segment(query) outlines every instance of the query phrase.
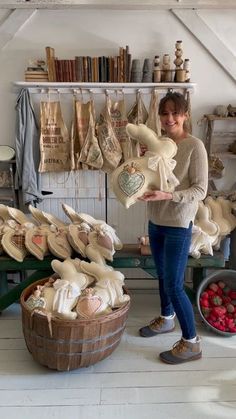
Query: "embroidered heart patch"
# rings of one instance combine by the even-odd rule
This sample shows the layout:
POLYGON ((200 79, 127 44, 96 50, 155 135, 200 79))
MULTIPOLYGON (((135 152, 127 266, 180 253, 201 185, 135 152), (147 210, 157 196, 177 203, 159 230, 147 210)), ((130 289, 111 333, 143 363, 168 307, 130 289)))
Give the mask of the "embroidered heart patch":
POLYGON ((102 304, 102 301, 100 297, 96 296, 85 296, 79 298, 76 308, 76 311, 78 315, 84 318, 89 318, 94 316, 97 311, 98 311, 102 304))
POLYGON ((43 236, 39 235, 36 235, 32 237, 32 242, 37 245, 41 245, 43 242, 43 236))
POLYGON ((118 179, 118 184, 121 190, 129 197, 133 195, 141 189, 145 181, 145 179, 144 175, 140 172, 136 171, 135 173, 130 173, 126 170, 123 170, 119 175, 117 181, 118 179))

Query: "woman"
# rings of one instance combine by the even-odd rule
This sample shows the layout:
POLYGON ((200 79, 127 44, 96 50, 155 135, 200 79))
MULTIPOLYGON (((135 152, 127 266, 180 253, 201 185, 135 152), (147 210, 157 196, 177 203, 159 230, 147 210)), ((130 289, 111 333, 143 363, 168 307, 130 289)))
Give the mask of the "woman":
POLYGON ((140 199, 148 202, 149 232, 149 237, 152 254, 155 262, 159 281, 159 289, 161 304, 161 314, 148 325, 140 329, 140 336, 149 337, 173 331, 175 327, 175 315, 178 319, 182 332, 182 337, 171 349, 160 354, 160 359, 165 363, 177 364, 201 358, 202 354, 200 344, 200 339, 197 335, 192 305, 184 289, 184 275, 187 263, 191 238, 192 226, 198 207, 198 202, 206 197, 208 182, 208 158, 203 142, 189 134, 186 127, 188 116, 188 105, 182 94, 174 92, 168 94, 160 100, 159 113, 163 131, 177 144, 178 150, 174 158, 177 162, 174 172, 180 183, 172 193, 155 190, 146 192, 140 199))

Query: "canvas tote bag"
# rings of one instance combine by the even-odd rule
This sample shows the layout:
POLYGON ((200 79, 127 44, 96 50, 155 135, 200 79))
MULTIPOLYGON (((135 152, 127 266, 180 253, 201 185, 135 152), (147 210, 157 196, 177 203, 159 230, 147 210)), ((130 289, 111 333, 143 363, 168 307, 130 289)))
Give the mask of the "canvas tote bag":
POLYGON ((70 137, 69 139, 68 131, 63 119, 61 110, 60 101, 51 101, 49 97, 47 101, 40 103, 40 120, 41 124, 40 141, 40 159, 39 172, 55 172, 70 171, 72 167, 71 156, 72 151, 70 137))

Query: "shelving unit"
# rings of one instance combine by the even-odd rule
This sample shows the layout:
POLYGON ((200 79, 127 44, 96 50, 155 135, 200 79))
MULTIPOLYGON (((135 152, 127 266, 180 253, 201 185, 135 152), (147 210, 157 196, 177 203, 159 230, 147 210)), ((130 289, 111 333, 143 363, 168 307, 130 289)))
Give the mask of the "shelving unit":
MULTIPOLYGON (((236 116, 230 116, 224 117, 211 114, 207 114, 203 116, 206 121, 207 125, 206 137, 205 144, 208 155, 214 158, 219 159, 222 165, 221 160, 229 160, 236 159, 236 154, 229 151, 229 145, 233 143, 236 139, 236 126, 234 131, 227 130, 227 124, 230 122, 236 123, 236 116), (217 122, 221 123, 221 127, 225 127, 225 129, 220 131, 215 131, 215 123, 217 122)), ((216 186, 214 177, 209 177, 209 187, 210 191, 216 194, 219 192, 216 186)))
POLYGON ((229 145, 236 140, 236 125, 234 131, 225 130, 217 131, 215 129, 215 122, 218 121, 224 123, 232 122, 236 122, 236 116, 230 117, 232 116, 224 117, 218 116, 216 115, 208 114, 204 116, 207 124, 207 128, 206 139, 205 143, 208 154, 209 155, 213 154, 219 157, 224 158, 228 158, 235 159, 236 155, 229 151, 228 150, 229 145))

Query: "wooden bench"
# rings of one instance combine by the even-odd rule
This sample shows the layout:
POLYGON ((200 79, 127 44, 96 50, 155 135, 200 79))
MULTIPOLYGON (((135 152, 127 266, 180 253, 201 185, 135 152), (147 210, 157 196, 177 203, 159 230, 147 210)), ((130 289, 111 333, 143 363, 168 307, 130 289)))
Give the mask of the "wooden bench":
MULTIPOLYGON (((0 256, 0 312, 18 300, 23 290, 32 283, 40 279, 52 275, 51 261, 56 258, 51 255, 46 257, 42 262, 31 256, 26 257, 23 262, 18 262, 7 256, 0 256), (8 279, 9 272, 21 272, 21 281, 17 284, 10 287, 8 279)), ((156 277, 155 265, 152 256, 141 255, 137 245, 125 245, 123 249, 115 253, 113 262, 111 264, 115 269, 119 270, 123 268, 140 268, 154 277, 156 277)), ((188 294, 192 301, 195 297, 196 290, 206 274, 206 269, 221 269, 225 268, 225 262, 224 255, 220 252, 215 252, 213 256, 203 256, 199 259, 195 259, 189 256, 187 267, 192 268, 193 272, 193 288, 186 288, 188 294)))

